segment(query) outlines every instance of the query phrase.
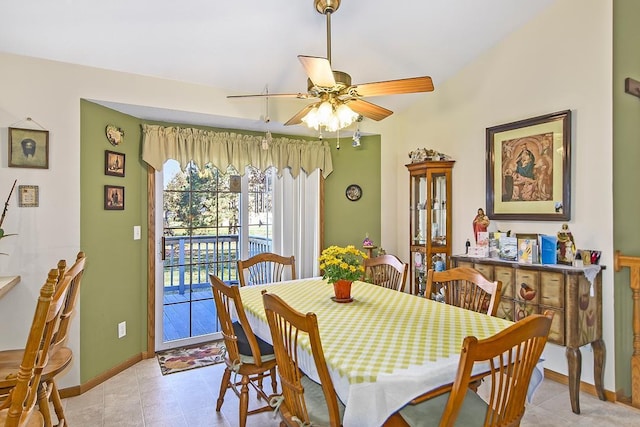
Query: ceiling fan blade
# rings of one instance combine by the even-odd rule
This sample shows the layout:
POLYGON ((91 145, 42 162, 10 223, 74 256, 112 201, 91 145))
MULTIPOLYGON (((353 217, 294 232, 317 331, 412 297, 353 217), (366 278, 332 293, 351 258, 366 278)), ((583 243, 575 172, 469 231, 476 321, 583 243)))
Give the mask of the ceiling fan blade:
POLYGON ((302 64, 308 77, 316 86, 329 88, 334 87, 336 83, 330 63, 326 58, 298 55, 298 58, 302 64))
POLYGON ((227 98, 237 98, 258 97, 272 97, 289 98, 308 99, 314 97, 307 93, 298 93, 294 94, 256 94, 234 95, 228 95, 227 98))
POLYGON ((389 116, 394 113, 392 111, 385 108, 369 102, 365 101, 361 99, 353 99, 347 103, 347 106, 357 113, 361 115, 374 120, 379 121, 389 116))
POLYGON ((423 77, 419 77, 368 83, 355 85, 351 88, 356 90, 358 95, 363 97, 410 93, 427 92, 435 90, 433 84, 431 77, 425 76, 423 77))
POLYGON ((310 104, 297 113, 292 117, 285 123, 283 124, 286 126, 290 125, 294 125, 302 123, 302 119, 310 110, 314 108, 315 104, 310 104))

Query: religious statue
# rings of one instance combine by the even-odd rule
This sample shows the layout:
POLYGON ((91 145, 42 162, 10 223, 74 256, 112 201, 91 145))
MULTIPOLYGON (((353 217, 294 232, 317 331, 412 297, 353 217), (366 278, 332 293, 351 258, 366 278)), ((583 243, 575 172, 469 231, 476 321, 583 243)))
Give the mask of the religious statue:
POLYGON ((478 242, 478 232, 486 232, 490 222, 489 218, 485 214, 483 209, 479 208, 475 217, 473 221, 473 225, 474 235, 476 243, 478 242))
POLYGON ((576 248, 573 236, 569 229, 567 224, 563 224, 561 230, 557 234, 557 264, 573 265, 575 259, 576 253, 576 248))

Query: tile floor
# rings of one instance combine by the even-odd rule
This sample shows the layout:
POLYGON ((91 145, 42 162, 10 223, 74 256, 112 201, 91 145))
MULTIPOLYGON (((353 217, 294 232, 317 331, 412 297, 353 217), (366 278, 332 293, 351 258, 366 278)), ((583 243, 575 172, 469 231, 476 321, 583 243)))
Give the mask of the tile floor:
MULTIPOLYGON (((142 361, 132 367, 82 395, 64 399, 65 409, 70 427, 121 427, 125 426, 156 427, 182 427, 219 426, 230 427, 238 425, 238 401, 233 392, 228 391, 221 413, 216 413, 215 407, 220 381, 224 368, 223 364, 162 376, 157 362, 155 358, 142 361)), ((582 426, 615 427, 640 425, 640 410, 622 404, 603 402, 588 394, 580 393, 581 416, 571 412, 567 386, 546 379, 534 397, 534 401, 527 409, 521 426, 563 426, 582 426)), ((246 427, 275 427, 280 424, 271 412, 249 416, 246 427)))

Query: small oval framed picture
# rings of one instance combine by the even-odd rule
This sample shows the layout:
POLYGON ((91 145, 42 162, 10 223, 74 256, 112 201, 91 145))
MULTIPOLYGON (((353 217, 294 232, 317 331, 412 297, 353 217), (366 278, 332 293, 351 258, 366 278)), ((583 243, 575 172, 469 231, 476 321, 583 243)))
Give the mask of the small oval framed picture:
POLYGON ((345 194, 348 200, 353 201, 358 201, 362 196, 362 190, 360 186, 356 184, 350 184, 346 189, 345 194))

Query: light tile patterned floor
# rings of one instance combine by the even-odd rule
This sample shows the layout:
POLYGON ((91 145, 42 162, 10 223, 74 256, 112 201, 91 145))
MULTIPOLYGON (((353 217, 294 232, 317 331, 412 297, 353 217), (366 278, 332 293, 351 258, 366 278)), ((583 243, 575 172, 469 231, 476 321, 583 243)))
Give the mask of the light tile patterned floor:
MULTIPOLYGON (((228 390, 221 413, 214 411, 224 365, 220 364, 165 376, 161 375, 157 360, 153 358, 139 363, 80 396, 64 399, 69 425, 73 427, 121 427, 125 426, 146 427, 216 427, 221 426, 230 427, 238 425, 238 398, 228 390)), ((619 427, 640 425, 640 410, 621 404, 600 401, 589 394, 580 393, 581 415, 576 415, 571 411, 567 386, 546 379, 534 397, 533 404, 528 407, 521 426, 560 426, 564 427, 577 426, 619 427)), ((247 427, 277 427, 280 421, 270 413, 262 413, 248 417, 247 427)), ((254 399, 250 404, 258 404, 254 399)))

